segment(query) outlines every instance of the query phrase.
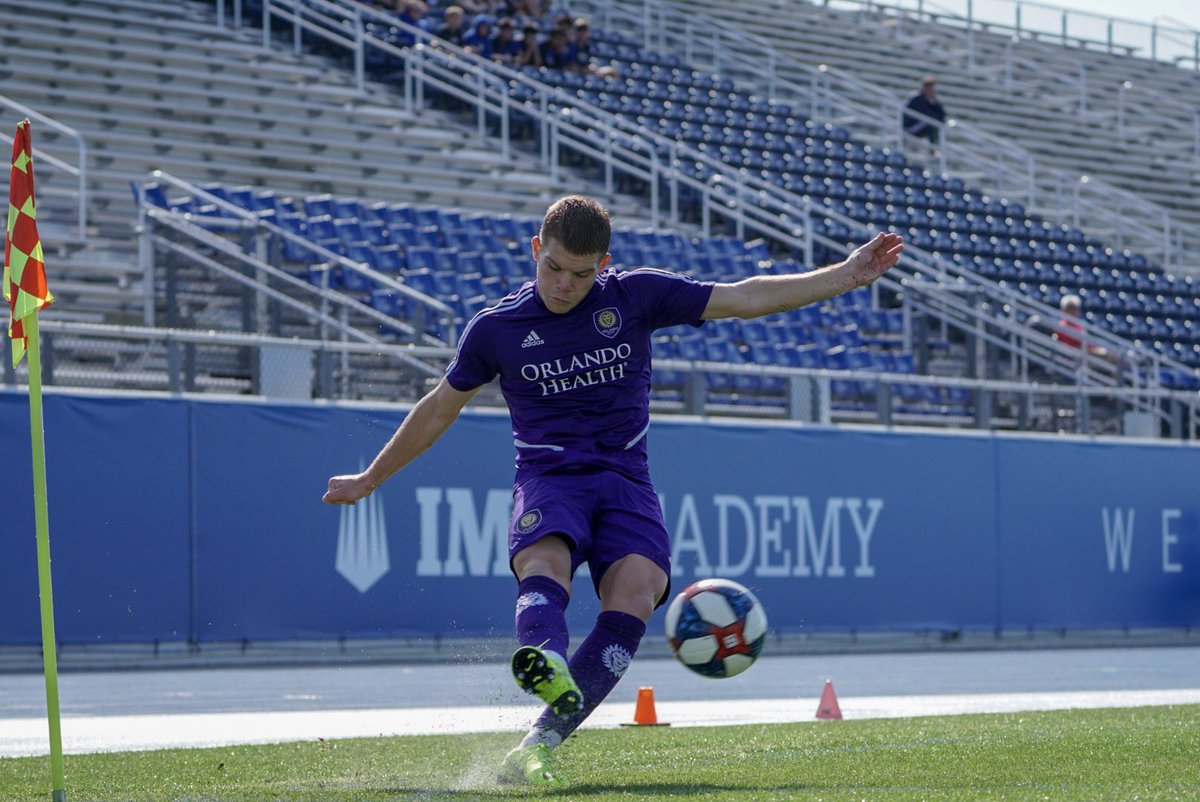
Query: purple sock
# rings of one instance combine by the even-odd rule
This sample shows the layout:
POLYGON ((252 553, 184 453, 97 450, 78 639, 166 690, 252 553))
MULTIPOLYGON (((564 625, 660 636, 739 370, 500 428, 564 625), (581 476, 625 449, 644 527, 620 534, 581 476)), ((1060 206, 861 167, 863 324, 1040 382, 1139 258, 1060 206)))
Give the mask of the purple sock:
POLYGON ((554 651, 565 658, 569 635, 565 618, 565 611, 569 601, 569 595, 565 589, 550 577, 535 575, 526 578, 519 583, 515 617, 516 635, 521 646, 530 645, 554 651))
POLYGON ((553 747, 569 736, 611 692, 627 669, 646 630, 646 624, 634 615, 618 611, 604 611, 599 614, 596 625, 568 662, 570 670, 583 695, 584 707, 582 712, 568 718, 558 717, 548 707, 533 725, 530 737, 547 742, 553 747))

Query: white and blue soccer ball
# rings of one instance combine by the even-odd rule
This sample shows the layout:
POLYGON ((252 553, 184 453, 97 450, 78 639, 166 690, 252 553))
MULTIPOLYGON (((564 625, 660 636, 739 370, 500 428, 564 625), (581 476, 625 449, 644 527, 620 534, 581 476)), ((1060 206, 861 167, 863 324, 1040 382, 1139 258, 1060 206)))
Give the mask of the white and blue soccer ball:
POLYGON ((735 582, 724 579, 705 579, 692 584, 676 596, 666 611, 666 634, 674 656, 693 672, 712 678, 726 678, 740 674, 752 665, 762 651, 767 636, 767 621, 764 609, 750 590, 735 582))

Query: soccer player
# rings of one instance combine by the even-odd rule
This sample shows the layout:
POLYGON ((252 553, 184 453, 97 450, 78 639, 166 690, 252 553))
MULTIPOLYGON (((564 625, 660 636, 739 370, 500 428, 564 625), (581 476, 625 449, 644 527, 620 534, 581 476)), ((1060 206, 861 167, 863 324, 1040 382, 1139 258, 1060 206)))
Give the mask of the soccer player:
POLYGON ((904 245, 898 235, 881 233, 837 264, 799 275, 754 277, 731 283, 708 283, 653 268, 619 272, 607 266, 611 230, 608 210, 591 198, 570 195, 548 208, 539 235, 531 239, 536 278, 472 319, 464 329, 455 357, 439 384, 415 405, 398 429, 363 473, 331 477, 323 501, 353 505, 425 451, 448 429, 477 390, 497 377, 509 407, 516 450, 516 474, 509 542, 510 565, 518 582, 515 621, 519 645, 510 663, 516 683, 548 705, 521 743, 505 758, 501 781, 552 787, 567 784, 552 765, 552 753, 614 688, 635 654, 651 614, 668 596, 671 551, 660 505, 647 468, 652 333, 659 328, 723 318, 752 318, 793 309, 872 283, 897 261, 904 245), (575 570, 586 561, 602 607, 594 628, 568 660, 566 615, 575 570))

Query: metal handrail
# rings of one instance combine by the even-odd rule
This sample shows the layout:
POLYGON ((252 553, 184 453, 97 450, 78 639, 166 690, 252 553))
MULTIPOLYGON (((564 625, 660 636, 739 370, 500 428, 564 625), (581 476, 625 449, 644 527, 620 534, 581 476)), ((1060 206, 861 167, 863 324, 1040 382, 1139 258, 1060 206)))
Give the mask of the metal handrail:
MULTIPOLYGON (((246 276, 206 255, 159 235, 148 235, 151 245, 193 262, 220 276, 253 290, 260 296, 293 309, 326 329, 332 329, 369 347, 380 347, 388 344, 374 335, 360 330, 323 310, 328 303, 372 318, 381 324, 416 334, 409 324, 386 315, 346 295, 323 286, 319 287, 301 281, 260 260, 239 251, 236 247, 197 224, 191 216, 154 209, 146 212, 147 219, 208 245, 258 271, 273 275, 296 289, 318 297, 322 304, 317 308, 294 299, 256 279, 246 276)), ((437 373, 416 357, 417 346, 407 346, 393 354, 401 363, 433 375, 437 373)), ((221 219, 207 219, 206 225, 220 224, 221 219)), ((327 343, 336 341, 326 338, 319 342, 327 343)))
MULTIPOLYGON (((402 295, 442 315, 445 319, 451 346, 458 340, 454 319, 454 310, 444 302, 426 295, 391 276, 376 271, 364 264, 355 262, 308 239, 299 236, 247 210, 232 204, 197 186, 163 171, 157 170, 150 173, 150 178, 157 182, 176 188, 221 210, 222 217, 209 220, 206 225, 219 224, 221 220, 231 218, 237 220, 244 228, 291 242, 311 252, 323 263, 340 266, 343 270, 352 271, 395 293, 402 295)), ((404 330, 409 328, 405 323, 359 303, 362 313, 377 318, 380 323, 404 330)), ((140 205, 157 219, 190 220, 192 215, 174 215, 151 205, 143 198, 140 205)), ((414 332, 415 335, 432 345, 444 344, 430 335, 414 332)), ((207 233, 203 226, 196 225, 189 233, 194 237, 207 233)), ((220 238, 214 238, 218 243, 227 242, 220 238)), ((345 296, 333 293, 341 301, 345 296)), ((311 285, 304 284, 306 290, 312 289, 311 285)))
MULTIPOLYGON (((1069 96, 1077 96, 1079 112, 1095 120, 1112 119, 1118 136, 1125 138, 1128 112, 1136 111, 1139 121, 1150 123, 1160 128, 1174 129, 1190 141, 1193 164, 1200 164, 1200 113, 1193 104, 1182 102, 1173 96, 1147 86, 1144 81, 1134 81, 1121 78, 1107 84, 1099 84, 1091 77, 1092 69, 1068 51, 1055 46, 1038 48, 1038 62, 1051 61, 1059 68, 1038 71, 1040 80, 1056 82, 1069 96), (1111 90, 1107 104, 1098 106, 1095 89, 1111 90), (1129 96, 1135 92, 1146 97, 1149 102, 1139 102, 1129 96)), ((1000 66, 1006 85, 1012 87, 1015 65, 1025 61, 1017 54, 1014 39, 1005 42, 1003 61, 1000 66)), ((1171 153, 1170 149, 1161 145, 1149 144, 1156 152, 1171 153)), ((1038 47, 1038 43, 1020 40, 1030 46, 1038 47)))
MULTIPOLYGON (((538 120, 547 139, 567 131, 578 141, 589 141, 610 150, 615 142, 630 150, 627 162, 648 174, 654 161, 672 163, 681 155, 704 165, 710 173, 724 176, 723 180, 749 184, 755 189, 770 192, 778 189, 774 184, 746 175, 701 152, 650 131, 635 122, 628 121, 556 87, 548 86, 521 72, 487 60, 440 39, 421 28, 405 24, 395 16, 352 0, 269 0, 264 7, 264 22, 268 12, 306 31, 322 36, 328 41, 353 49, 356 64, 364 60, 357 52, 369 46, 405 61, 415 74, 411 82, 429 82, 441 78, 436 88, 453 93, 458 99, 479 105, 481 123, 485 112, 500 115, 502 125, 507 121, 507 112, 517 104, 511 97, 511 86, 520 85, 534 93, 537 102, 520 109, 523 113, 538 120), (365 31, 353 39, 328 33, 336 24, 316 25, 306 20, 315 18, 318 8, 351 16, 357 29, 361 20, 373 19, 399 29, 416 39, 414 47, 398 47, 365 31), (462 78, 461 71, 470 72, 477 82, 471 94, 464 92, 453 80, 462 78), (600 126, 605 129, 603 137, 592 135, 587 126, 600 126), (554 106, 570 107, 566 115, 554 106)), ((411 85, 406 69, 405 106, 418 109, 424 102, 420 86, 411 85)), ((541 158, 557 179, 557 164, 549 159, 550 142, 543 140, 541 158)), ((652 215, 658 225, 657 198, 651 197, 652 215)), ((705 193, 705 182, 694 182, 691 188, 705 193)), ((326 18, 326 22, 335 23, 337 18, 326 18)))
MULTIPOLYGON (((406 322, 384 314, 343 293, 303 281, 243 251, 234 243, 211 230, 231 227, 244 231, 255 228, 242 221, 219 217, 198 217, 152 207, 142 211, 141 237, 146 238, 149 246, 171 252, 225 278, 255 291, 259 296, 288 307, 308 318, 322 328, 340 332, 343 338, 352 338, 371 348, 388 344, 373 334, 358 329, 326 311, 330 305, 368 317, 381 325, 404 331, 420 339, 422 335, 406 322), (236 261, 264 275, 268 275, 299 292, 316 298, 320 302, 316 306, 297 300, 257 279, 221 263, 197 249, 153 233, 153 225, 163 226, 189 239, 236 261)), ((430 368, 417 358, 423 346, 407 345, 396 355, 398 359, 411 367, 428 372, 430 368)), ((429 337, 425 339, 436 344, 432 348, 445 350, 448 346, 429 337)), ((152 288, 153 282, 147 279, 147 286, 152 288)), ((322 342, 333 342, 327 338, 322 342)))
MULTIPOLYGON (((1086 178, 1041 164, 1026 148, 956 119, 945 123, 911 112, 891 93, 823 65, 812 67, 776 53, 769 42, 754 37, 727 21, 718 21, 666 0, 617 0, 603 3, 581 0, 580 7, 634 24, 644 20, 657 27, 651 38, 674 43, 675 49, 687 54, 697 19, 703 21, 704 30, 717 26, 740 34, 727 40, 733 51, 712 55, 713 63, 737 64, 741 74, 785 103, 808 97, 812 114, 832 118, 852 112, 859 121, 877 125, 883 144, 904 148, 899 123, 902 115, 913 115, 939 130, 941 141, 938 166, 941 171, 977 175, 989 183, 997 195, 1021 200, 1029 207, 1058 222, 1099 231, 1147 254, 1160 254, 1165 266, 1180 267, 1182 229, 1163 206, 1091 176, 1086 178), (808 87, 763 74, 763 48, 769 48, 770 62, 808 78, 808 87)), ((1196 240, 1200 251, 1200 236, 1190 236, 1187 241, 1196 240)))
POLYGON ((56 157, 35 145, 33 152, 34 157, 42 162, 47 163, 77 178, 78 191, 77 212, 77 231, 80 239, 86 238, 87 230, 88 187, 87 180, 87 145, 85 139, 77 130, 4 95, 0 95, 0 106, 4 106, 50 127, 55 130, 72 138, 76 142, 78 154, 78 165, 73 165, 56 157))
MULTIPOLYGON (((892 426, 896 419, 935 425, 947 419, 938 411, 891 413, 891 400, 899 385, 962 389, 972 392, 974 408, 948 422, 952 425, 989 429, 996 423, 988 412, 996 397, 1022 398, 1027 409, 1034 398, 1047 397, 1078 404, 1115 400, 1136 409, 1141 402, 1150 401, 1156 409, 1169 404, 1177 405, 1180 417, 1176 419, 1159 411, 1154 420, 1171 425, 1180 438, 1193 441, 1200 436, 1200 394, 1176 390, 1047 385, 1024 381, 932 376, 872 370, 839 370, 739 364, 672 358, 655 358, 656 370, 685 373, 687 385, 701 388, 704 375, 746 376, 779 378, 787 381, 780 402, 786 415, 797 417, 796 393, 806 393, 812 402, 810 420, 828 423, 832 418, 830 383, 839 380, 875 383, 878 421, 892 426), (808 382, 814 391, 801 389, 801 382, 808 382)), ((94 346, 102 341, 118 341, 165 349, 165 373, 159 382, 169 395, 186 395, 188 383, 180 374, 188 368, 177 350, 179 346, 283 347, 329 354, 393 357, 404 361, 414 356, 436 363, 450 361, 454 350, 446 348, 290 338, 248 333, 86 323, 48 319, 41 324, 43 333, 48 335, 47 351, 53 353, 55 337, 80 337, 94 346)), ((680 412, 712 414, 702 399, 686 402, 680 412)), ((441 367, 419 362, 412 365, 427 378, 440 375, 441 367)), ((19 386, 24 370, 5 370, 3 384, 19 386)), ((1090 436, 1086 415, 1076 418, 1077 434, 1090 436)), ((486 393, 476 403, 500 406, 499 399, 486 393)), ((57 380, 51 370, 51 386, 68 387, 74 384, 57 380)), ((738 414, 736 408, 722 410, 727 414, 738 414)), ((221 393, 206 393, 207 398, 221 393)), ((344 397, 335 391, 332 397, 344 397)))
MULTIPOLYGON (((440 88, 477 107, 481 118, 488 113, 499 114, 502 124, 507 120, 511 85, 529 86, 537 100, 521 108, 542 127, 542 158, 554 178, 558 173, 557 149, 563 137, 574 137, 570 144, 593 142, 592 153, 603 154, 609 179, 614 166, 623 170, 640 169, 652 178, 655 186, 665 182, 673 199, 682 185, 702 193, 706 232, 710 213, 717 212, 735 222, 740 236, 748 223, 780 241, 833 242, 814 235, 814 216, 834 220, 858 236, 870 235, 863 225, 766 180, 733 169, 683 144, 644 129, 641 125, 607 113, 557 89, 547 87, 522 74, 498 66, 442 41, 432 48, 421 43, 433 40, 429 34, 351 0, 307 0, 302 5, 292 0, 272 0, 272 13, 299 26, 295 14, 313 14, 320 7, 356 21, 373 15, 407 31, 421 44, 402 48, 380 40, 365 31, 354 39, 356 48, 375 47, 406 62, 404 97, 409 108, 420 109, 426 82, 437 81, 440 88), (709 179, 702 181, 680 172, 680 162, 684 159, 702 164, 709 179), (588 127, 600 127, 601 135, 588 127)), ((913 265, 896 271, 894 289, 903 290, 902 281, 919 282, 909 287, 936 294, 944 284, 970 285, 1027 318, 1051 319, 1056 313, 1054 309, 911 246, 905 261, 913 265)), ((1189 368, 1100 330, 1087 327, 1095 342, 1111 342, 1117 351, 1134 353, 1141 364, 1150 366, 1148 381, 1156 385, 1160 366, 1188 372, 1189 368)), ((959 310, 973 321, 968 330, 981 330, 993 324, 994 312, 989 309, 959 310)), ((658 191, 649 192, 654 223, 659 225, 658 191)), ((679 223, 678 210, 672 202, 670 221, 679 223)), ((1051 348, 1049 333, 1033 333, 1032 339, 1043 338, 1051 348)), ((1062 374, 1073 381, 1081 375, 1063 370, 1062 374)), ((317 33, 321 26, 312 25, 304 29, 317 33)), ((1086 364, 1096 359, 1089 354, 1082 359, 1086 364)), ((832 243, 840 250, 847 243, 832 243)), ((1084 378, 1099 371, 1088 370, 1084 378)))
POLYGON ((939 0, 935 3, 927 0, 821 0, 819 4, 828 7, 839 6, 908 15, 918 19, 958 25, 970 31, 997 32, 1027 38, 1043 38, 1064 45, 1145 58, 1200 70, 1200 31, 1168 18, 1148 23, 1128 18, 1110 16, 1027 0, 939 0), (1037 25, 1033 18, 1037 12, 1047 12, 1046 17, 1054 22, 1048 25, 1037 25), (1097 37, 1082 30, 1089 26, 1101 34, 1097 37))
MULTIPOLYGON (((358 354, 395 356, 402 359, 412 357, 449 360, 454 354, 454 349, 443 346, 418 346, 380 342, 376 340, 362 341, 334 341, 276 336, 245 332, 228 332, 175 328, 104 324, 48 319, 40 323, 40 330, 60 333, 77 334, 83 336, 138 340, 172 340, 183 343, 266 346, 297 346, 315 350, 332 348, 358 354)), ((441 371, 422 362, 412 362, 412 367, 418 367, 431 376, 440 375, 441 371)))
MULTIPOLYGON (((1151 255, 1159 254, 1167 267, 1183 267, 1182 253, 1200 249, 1191 246, 1167 210, 1138 195, 1091 176, 1083 177, 1039 165, 1033 155, 1015 144, 957 120, 947 123, 923 118, 942 132, 939 170, 979 174, 999 196, 1018 199, 1057 222, 1102 231, 1122 247, 1131 247, 1151 255)), ((352 0, 338 2, 266 0, 264 22, 274 16, 293 23, 292 49, 299 50, 305 30, 353 51, 357 85, 362 89, 364 78, 364 50, 369 45, 399 56, 400 50, 364 32, 365 20, 383 21, 404 31, 422 45, 436 42, 438 49, 474 63, 488 63, 438 39, 420 28, 407 26, 394 16, 352 0), (321 7, 345 15, 342 19, 317 15, 321 7)), ((792 85, 785 87, 794 95, 808 94, 810 109, 850 109, 890 129, 884 143, 901 146, 900 118, 909 111, 888 92, 823 67, 813 68, 791 62, 789 66, 809 72, 812 84, 809 88, 792 85), (868 96, 866 105, 850 98, 855 93, 868 96)), ((769 95, 777 97, 785 84, 769 67, 782 61, 768 41, 741 31, 725 34, 723 25, 706 24, 717 66, 741 65, 744 73, 764 81, 769 95), (751 45, 743 57, 737 50, 746 41, 751 45)), ((666 49, 664 4, 649 0, 633 3, 640 11, 632 14, 615 2, 596 4, 581 0, 576 7, 593 11, 603 18, 641 26, 644 40, 666 49)), ((545 90, 519 73, 491 63, 490 69, 510 79, 545 90)), ((697 14, 682 8, 676 14, 689 27, 697 14)), ((270 42, 269 25, 263 25, 264 47, 270 42)), ((693 37, 685 36, 681 46, 690 49, 693 37)), ((574 106, 587 107, 576 98, 567 99, 574 106)), ((562 98, 557 89, 549 97, 562 98)), ((1200 151, 1200 127, 1196 147, 1200 151)))
POLYGON ((1200 110, 1196 106, 1183 103, 1168 95, 1132 81, 1124 81, 1118 85, 1116 104, 1116 125, 1119 136, 1125 137, 1128 116, 1130 111, 1136 111, 1139 119, 1151 119, 1161 127, 1170 128, 1181 134, 1190 138, 1192 163, 1194 167, 1200 167, 1200 110), (1147 95, 1150 102, 1144 103, 1130 97, 1132 92, 1147 95), (1169 116, 1161 113, 1164 108, 1176 111, 1177 115, 1169 116))

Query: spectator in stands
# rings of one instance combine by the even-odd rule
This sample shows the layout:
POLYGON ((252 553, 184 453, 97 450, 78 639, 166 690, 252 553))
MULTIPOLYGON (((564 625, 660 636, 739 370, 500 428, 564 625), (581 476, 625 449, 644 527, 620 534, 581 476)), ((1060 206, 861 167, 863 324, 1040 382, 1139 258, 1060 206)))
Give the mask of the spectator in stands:
POLYGON ((532 66, 539 67, 543 66, 541 51, 539 45, 539 34, 540 26, 535 21, 527 21, 523 27, 522 49, 514 58, 514 66, 532 66))
POLYGON ((493 18, 485 14, 479 14, 473 19, 471 27, 464 37, 464 44, 466 48, 478 54, 484 58, 493 58, 493 41, 492 34, 493 18))
POLYGON ((927 118, 931 118, 943 124, 947 116, 938 96, 935 79, 931 76, 927 76, 922 79, 920 91, 913 95, 906 104, 906 109, 917 114, 904 113, 903 122, 904 131, 910 136, 927 140, 936 149, 940 142, 940 126, 929 122, 927 118))
POLYGON ((494 3, 484 2, 480 0, 457 0, 457 4, 461 6, 466 14, 477 15, 491 12, 494 3))
POLYGON ((566 13, 559 13, 554 15, 551 30, 557 29, 561 29, 566 33, 568 40, 573 43, 572 19, 570 15, 566 13))
POLYGON ((508 65, 512 65, 516 56, 523 50, 523 42, 515 37, 515 23, 512 17, 504 16, 499 19, 491 41, 491 58, 496 62, 508 65))
POLYGON ((563 70, 573 66, 575 62, 575 51, 569 40, 567 30, 561 26, 556 25, 551 31, 547 40, 540 45, 540 52, 542 65, 551 69, 563 70))
MULTIPOLYGON (((425 25, 423 20, 428 10, 427 4, 421 0, 396 0, 397 7, 401 9, 398 18, 402 22, 415 27, 424 29, 425 25)), ((417 35, 401 30, 398 39, 402 45, 412 45, 416 43, 417 35)))
MULTIPOLYGON (((1085 338, 1084 326, 1081 320, 1081 299, 1078 295, 1068 294, 1062 297, 1060 301, 1060 309, 1062 315, 1052 335, 1053 339, 1061 344, 1070 348, 1080 349, 1084 346, 1081 338, 1085 338)), ((1094 344, 1088 344, 1087 351, 1091 354, 1115 362, 1115 357, 1110 351, 1102 346, 1094 344)))
POLYGON ((881 233, 836 264, 804 273, 756 276, 732 283, 702 282, 660 270, 618 271, 610 267, 611 224, 608 210, 591 198, 573 195, 552 203, 530 245, 535 277, 495 305, 476 314, 463 330, 456 354, 437 386, 422 398, 364 471, 329 478, 324 502, 354 505, 420 456, 446 432, 479 389, 497 379, 509 406, 517 451, 517 471, 508 544, 509 564, 517 581, 515 623, 519 645, 510 662, 515 683, 547 705, 522 742, 504 758, 498 781, 552 790, 567 784, 555 768, 553 753, 613 690, 635 655, 653 611, 668 599, 672 549, 648 467, 646 438, 650 428, 651 337, 658 329, 725 318, 750 319, 795 309, 871 284, 899 260, 903 245, 900 235, 881 233), (568 659, 567 609, 574 573, 585 562, 601 604, 594 628, 568 659))
POLYGON ((567 68, 571 71, 583 74, 601 75, 607 77, 614 77, 617 71, 611 66, 596 66, 592 54, 590 38, 590 28, 588 20, 584 18, 577 18, 573 24, 573 36, 574 58, 573 63, 567 68))
POLYGON ((465 13, 462 7, 457 5, 450 5, 444 11, 442 24, 434 32, 435 36, 461 48, 464 44, 464 40, 467 33, 464 24, 465 13))
POLYGON ((527 19, 540 20, 549 12, 548 3, 543 2, 543 0, 512 0, 506 3, 503 13, 510 16, 521 17, 527 19))

